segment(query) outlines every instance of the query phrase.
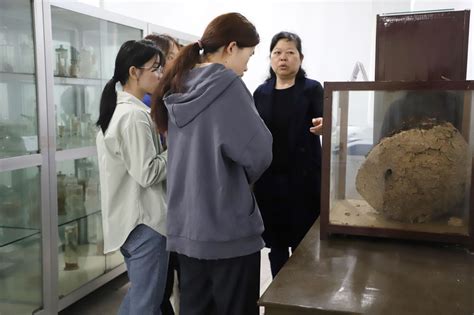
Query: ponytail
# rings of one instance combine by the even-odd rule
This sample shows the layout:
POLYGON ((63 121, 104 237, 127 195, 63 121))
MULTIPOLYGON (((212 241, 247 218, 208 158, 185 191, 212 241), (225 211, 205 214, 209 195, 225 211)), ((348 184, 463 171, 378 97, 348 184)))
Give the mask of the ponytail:
POLYGON ((167 131, 168 119, 168 113, 163 100, 166 93, 178 93, 183 91, 184 76, 201 61, 201 47, 199 41, 186 46, 180 50, 179 54, 173 62, 173 66, 166 70, 163 76, 160 80, 160 84, 153 94, 152 101, 151 115, 157 126, 160 133, 167 131))
POLYGON ((118 82, 114 77, 106 83, 101 96, 100 103, 100 108, 99 117, 96 125, 101 128, 101 129, 104 134, 108 127, 111 120, 117 104, 116 82, 118 82))
POLYGON ((164 103, 163 98, 166 94, 184 92, 184 76, 198 63, 202 62, 201 55, 205 59, 206 55, 215 53, 222 47, 226 46, 234 40, 239 48, 256 46, 261 41, 254 25, 250 22, 242 15, 238 13, 227 13, 219 16, 212 20, 206 28, 203 35, 200 40, 181 49, 179 54, 170 68, 165 70, 164 76, 161 78, 159 87, 155 91, 152 98, 152 106, 151 115, 161 133, 167 131, 168 123, 168 113, 164 103))

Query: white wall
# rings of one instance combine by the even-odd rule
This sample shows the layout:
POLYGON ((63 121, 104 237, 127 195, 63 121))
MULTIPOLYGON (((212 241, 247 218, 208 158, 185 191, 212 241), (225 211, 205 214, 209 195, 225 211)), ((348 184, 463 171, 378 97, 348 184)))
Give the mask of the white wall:
MULTIPOLYGON (((356 61, 361 61, 365 66, 370 80, 374 79, 375 39, 376 15, 383 13, 451 8, 458 9, 474 9, 474 0, 453 0, 449 1, 435 0, 311 0, 304 1, 258 0, 204 0, 200 1, 190 0, 134 0, 64 0, 84 2, 93 5, 102 6, 106 9, 117 13, 148 21, 163 26, 200 36, 209 22, 217 15, 233 11, 240 12, 255 24, 261 36, 261 42, 249 64, 249 70, 243 78, 252 92, 267 76, 269 63, 269 46, 272 35, 282 30, 286 30, 298 33, 303 41, 303 51, 305 58, 303 65, 309 77, 321 81, 343 81, 348 80, 356 61)), ((474 78, 474 60, 469 59, 468 78, 474 78)), ((470 38, 471 47, 474 42, 473 22, 471 23, 470 38)))
MULTIPOLYGON (((302 38, 304 58, 303 65, 309 77, 321 82, 330 81, 348 81, 356 62, 360 61, 364 64, 370 81, 374 79, 376 14, 453 8, 457 10, 474 9, 474 0, 308 0, 304 1, 258 0, 203 0, 199 1, 191 0, 64 0, 84 2, 91 5, 101 6, 108 10, 163 26, 192 34, 200 37, 208 23, 217 15, 228 12, 240 12, 255 24, 262 41, 257 47, 256 52, 249 62, 249 69, 243 78, 251 92, 264 81, 268 74, 269 62, 269 46, 272 36, 276 33, 283 30, 295 32, 302 38)), ((373 112, 369 93, 358 96, 357 106, 350 107, 351 124, 361 126, 373 123, 373 117, 366 114, 373 112)), ((474 79, 474 58, 468 58, 468 79, 474 79)), ((474 21, 470 26, 470 53, 474 44, 474 21)))
MULTIPOLYGON (((369 79, 373 79, 373 70, 375 43, 375 18, 378 13, 410 10, 410 0, 388 1, 375 0, 343 1, 275 1, 265 0, 191 1, 145 1, 103 0, 104 7, 111 11, 200 36, 209 22, 216 16, 223 13, 234 11, 242 13, 256 25, 261 37, 261 42, 249 64, 249 70, 243 78, 252 92, 267 76, 269 64, 269 46, 272 35, 282 30, 286 30, 298 33, 303 41, 303 51, 305 58, 303 65, 309 77, 321 81, 339 81, 348 80, 356 61, 360 61, 364 64, 369 75, 369 79)), ((100 0, 80 0, 94 5, 100 5, 100 0)))

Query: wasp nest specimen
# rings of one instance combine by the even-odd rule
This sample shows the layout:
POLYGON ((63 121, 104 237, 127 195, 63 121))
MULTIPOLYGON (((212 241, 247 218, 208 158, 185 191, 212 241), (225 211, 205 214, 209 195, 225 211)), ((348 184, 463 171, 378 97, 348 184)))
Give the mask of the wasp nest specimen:
POLYGON ((384 139, 373 148, 360 168, 356 177, 356 189, 367 202, 382 215, 386 218, 404 222, 418 223, 427 222, 459 209, 463 204, 469 169, 469 147, 465 140, 456 128, 450 123, 443 123, 435 125, 403 131, 384 139))

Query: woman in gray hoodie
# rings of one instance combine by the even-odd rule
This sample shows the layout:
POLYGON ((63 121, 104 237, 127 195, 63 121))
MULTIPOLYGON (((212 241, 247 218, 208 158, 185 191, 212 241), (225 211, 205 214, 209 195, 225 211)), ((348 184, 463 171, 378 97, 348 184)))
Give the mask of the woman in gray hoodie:
POLYGON ((250 187, 268 167, 272 158, 272 136, 256 111, 252 96, 240 78, 247 69, 248 61, 259 41, 259 36, 254 26, 243 16, 237 13, 229 13, 217 17, 209 24, 200 40, 183 48, 171 67, 167 69, 153 98, 152 115, 160 131, 168 133, 168 147, 167 194, 168 206, 167 229, 167 250, 177 252, 181 273, 180 290, 180 310, 183 315, 196 314, 226 314, 247 315, 258 314, 257 300, 259 295, 260 251, 264 245, 261 235, 264 229, 261 215, 250 187))

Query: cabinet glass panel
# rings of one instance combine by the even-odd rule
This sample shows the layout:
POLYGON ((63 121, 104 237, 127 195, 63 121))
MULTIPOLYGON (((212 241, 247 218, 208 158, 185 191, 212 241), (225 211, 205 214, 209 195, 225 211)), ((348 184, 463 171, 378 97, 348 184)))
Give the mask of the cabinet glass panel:
POLYGON ((333 225, 377 228, 446 234, 468 235, 471 186, 471 167, 474 144, 473 112, 471 108, 472 92, 460 90, 420 90, 412 91, 401 90, 397 91, 333 91, 333 110, 331 148, 330 204, 329 221, 333 225))
POLYGON ((123 43, 129 40, 138 40, 142 38, 142 30, 110 22, 106 22, 106 26, 107 30, 106 35, 106 43, 103 47, 102 52, 103 68, 103 72, 102 77, 106 82, 112 78, 115 65, 115 58, 120 48, 123 43))
POLYGON ((40 309, 42 304, 42 271, 41 248, 41 225, 40 170, 39 166, 30 168, 0 172, 0 314, 30 314, 35 310, 40 309))
POLYGON ((115 57, 121 45, 126 41, 132 39, 140 39, 142 35, 141 30, 109 22, 52 6, 52 12, 55 89, 54 94, 56 117, 57 150, 61 150, 94 145, 97 130, 94 124, 98 118, 100 99, 103 86, 113 75, 115 57))
POLYGON ((103 253, 103 238, 100 208, 100 196, 97 161, 96 157, 91 157, 69 161, 59 162, 57 166, 58 200, 59 244, 58 242, 59 288, 60 296, 64 296, 105 272, 105 257, 103 253))
POLYGON ((51 10, 52 18, 53 52, 54 56, 53 66, 54 70, 54 97, 56 116, 56 131, 57 149, 61 150, 94 145, 96 130, 94 123, 97 119, 102 83, 100 79, 100 72, 101 56, 100 52, 101 34, 101 23, 99 19, 52 6, 51 10))
POLYGON ((89 158, 79 159, 70 161, 58 162, 57 166, 58 216, 59 225, 100 212, 100 192, 97 159, 95 156, 89 158))
POLYGON ((54 81, 58 84, 55 85, 54 94, 56 104, 57 126, 56 132, 57 136, 57 150, 61 150, 81 147, 94 146, 97 130, 95 126, 95 122, 98 117, 98 108, 100 100, 101 88, 100 81, 94 81, 94 85, 85 85, 68 82, 64 84, 54 81))
POLYGON ((0 158, 30 154, 38 152, 37 106, 36 96, 36 90, 34 44, 32 20, 32 9, 30 0, 1 0, 0 5, 0 158))

